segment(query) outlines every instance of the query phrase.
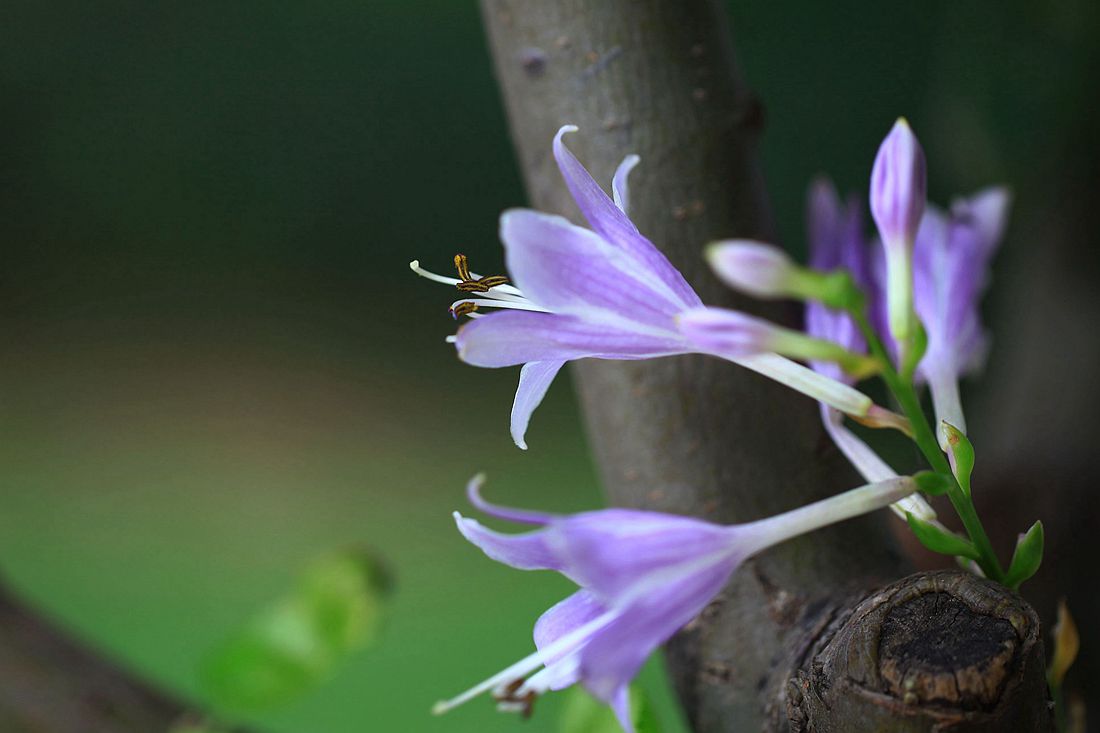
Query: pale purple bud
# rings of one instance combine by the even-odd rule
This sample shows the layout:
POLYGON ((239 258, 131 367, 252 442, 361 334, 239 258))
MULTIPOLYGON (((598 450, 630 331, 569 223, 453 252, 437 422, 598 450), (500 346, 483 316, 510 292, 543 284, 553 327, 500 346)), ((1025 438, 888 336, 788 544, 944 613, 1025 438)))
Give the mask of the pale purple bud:
POLYGON ((706 249, 706 256, 714 271, 725 284, 744 293, 763 298, 783 297, 788 294, 788 288, 795 266, 791 259, 778 247, 760 242, 745 240, 732 240, 713 244, 706 249))
POLYGON ((904 242, 906 247, 911 247, 917 233, 926 204, 926 165, 924 153, 919 142, 904 118, 899 118, 881 145, 875 160, 871 177, 870 200, 871 211, 884 243, 889 248, 896 242, 904 242))

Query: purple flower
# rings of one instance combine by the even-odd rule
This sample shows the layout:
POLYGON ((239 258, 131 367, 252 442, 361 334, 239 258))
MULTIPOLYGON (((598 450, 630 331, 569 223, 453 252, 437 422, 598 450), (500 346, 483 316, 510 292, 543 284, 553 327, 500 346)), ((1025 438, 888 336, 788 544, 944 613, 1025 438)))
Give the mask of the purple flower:
MULTIPOLYGON (((512 285, 502 276, 483 277, 469 271, 463 256, 456 256, 459 278, 444 277, 423 270, 415 260, 410 267, 428 279, 453 285, 468 295, 452 304, 453 314, 472 316, 452 339, 462 360, 482 368, 523 365, 511 415, 511 434, 518 447, 525 448, 524 436, 531 416, 561 367, 568 361, 585 358, 632 360, 695 352, 713 353, 686 338, 679 328, 678 316, 702 305, 700 299, 662 253, 640 233, 627 216, 629 202, 627 175, 639 159, 628 155, 612 179, 613 198, 608 196, 561 141, 564 134, 577 128, 566 125, 554 137, 553 152, 565 182, 591 229, 576 226, 563 218, 525 209, 511 209, 502 215, 499 228, 512 285), (504 309, 488 315, 476 311, 482 308, 504 309)), ((774 353, 744 354, 715 353, 855 415, 864 415, 873 406, 870 399, 846 385, 838 384, 774 353)))
MULTIPOLYGON (((811 186, 807 198, 806 214, 810 265, 813 269, 826 272, 845 268, 866 294, 875 288, 870 275, 869 247, 863 236, 863 220, 858 199, 852 198, 843 204, 833 186, 827 179, 817 179, 811 186)), ((808 301, 806 308, 806 330, 811 336, 834 342, 855 353, 865 353, 866 343, 853 319, 847 313, 827 307, 816 301, 808 301)), ((818 372, 848 383, 852 381, 834 362, 814 361, 810 365, 818 372)))
POLYGON ((880 146, 872 169, 870 195, 871 212, 884 242, 888 247, 896 243, 911 247, 921 221, 926 201, 926 162, 922 147, 904 118, 899 118, 880 146))
MULTIPOLYGON (((806 212, 811 267, 825 272, 844 267, 874 303, 882 298, 872 270, 872 257, 881 250, 870 247, 863 234, 863 221, 858 200, 851 197, 843 203, 833 185, 827 179, 818 179, 809 187, 806 212)), ((843 414, 827 405, 820 404, 822 423, 836 446, 867 481, 876 482, 896 477, 897 473, 862 440, 845 426, 843 414)), ((806 307, 806 327, 809 334, 818 338, 833 341, 856 353, 864 353, 866 342, 852 318, 846 313, 826 307, 819 302, 809 301, 806 307)), ((926 521, 935 521, 936 513, 922 496, 914 494, 895 503, 890 508, 903 519, 908 512, 926 521)), ((811 361, 812 368, 837 380, 852 381, 850 377, 832 361, 811 361)))
POLYGON ((912 341, 916 334, 912 298, 912 251, 926 203, 926 168, 923 150, 903 117, 898 120, 883 142, 876 157, 871 177, 870 204, 872 214, 880 233, 886 260, 889 330, 897 342, 904 366, 914 351, 912 341))
POLYGON ((1007 218, 1010 196, 1005 188, 989 188, 965 199, 956 200, 948 214, 931 206, 926 213, 917 236, 914 252, 914 305, 927 333, 928 345, 915 376, 929 385, 938 421, 946 420, 965 433, 966 426, 958 394, 957 380, 961 376, 976 371, 983 363, 988 340, 980 321, 979 300, 988 280, 991 259, 1000 242, 1007 218))
POLYGON ((733 240, 710 245, 707 249, 707 257, 716 275, 730 287, 758 298, 767 298, 787 297, 796 294, 791 292, 791 281, 797 277, 798 269, 787 254, 774 245, 750 240, 733 240))
POLYGON ((581 683, 595 696, 612 706, 625 731, 632 731, 627 702, 628 685, 651 652, 699 614, 724 586, 732 572, 748 557, 765 548, 817 528, 883 507, 913 492, 917 485, 908 477, 871 484, 771 518, 740 525, 725 526, 687 517, 635 510, 611 509, 564 516, 497 507, 480 498, 481 477, 474 477, 467 489, 472 504, 494 517, 537 527, 525 534, 500 534, 455 513, 460 532, 492 559, 522 570, 555 570, 576 583, 579 590, 544 613, 534 626, 536 652, 451 700, 437 704, 433 710, 439 714, 489 690, 508 707, 517 702, 530 702, 535 695, 581 683))

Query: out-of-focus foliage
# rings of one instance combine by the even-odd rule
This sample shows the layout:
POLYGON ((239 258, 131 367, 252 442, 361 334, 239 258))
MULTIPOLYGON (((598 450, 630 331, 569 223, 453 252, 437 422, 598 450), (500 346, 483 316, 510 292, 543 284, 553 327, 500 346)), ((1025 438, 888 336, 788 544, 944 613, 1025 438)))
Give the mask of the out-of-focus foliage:
MULTIPOLYGON (((567 692, 560 719, 559 733, 621 733, 622 729, 610 708, 589 695, 583 688, 575 686, 567 692)), ((630 688, 630 702, 632 718, 637 733, 661 733, 661 729, 649 697, 636 685, 630 688)))
POLYGON ((303 573, 294 589, 248 622, 212 653, 202 670, 202 679, 212 698, 225 708, 237 710, 257 710, 289 702, 325 680, 343 657, 366 646, 375 639, 383 619, 385 598, 392 588, 392 578, 376 556, 362 548, 337 553, 318 559, 303 573))
POLYGON ((179 723, 173 726, 167 733, 229 733, 226 728, 221 727, 214 723, 203 721, 188 720, 179 723))

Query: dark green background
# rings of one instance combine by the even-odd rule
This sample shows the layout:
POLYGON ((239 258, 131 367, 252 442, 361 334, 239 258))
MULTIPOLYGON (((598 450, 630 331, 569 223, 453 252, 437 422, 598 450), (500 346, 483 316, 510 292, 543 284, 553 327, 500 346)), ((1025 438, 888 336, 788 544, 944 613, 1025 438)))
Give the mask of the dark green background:
MULTIPOLYGON (((400 584, 383 641, 348 662, 329 685, 260 721, 272 732, 515 730, 519 724, 481 700, 441 720, 429 717, 428 706, 530 651, 530 623, 569 587, 561 580, 499 568, 461 541, 450 520, 469 474, 486 469, 492 497, 564 511, 599 506, 599 495, 566 379, 559 380, 533 422, 528 455, 513 448, 506 430, 515 373, 462 367, 442 338, 454 329, 445 311, 451 294, 408 273, 410 258, 444 271, 454 251, 465 251, 486 272, 500 267, 495 216, 524 200, 473 2, 22 2, 5 3, 0 42, 0 566, 9 583, 52 616, 140 671, 186 695, 201 697, 195 670, 205 651, 288 585, 296 569, 319 552, 363 540, 388 556, 400 584)), ((813 174, 827 170, 843 188, 863 192, 877 143, 898 114, 907 115, 926 146, 935 201, 997 181, 1014 186, 1020 218, 1035 223, 1054 215, 1067 164, 1092 157, 1097 11, 1090 1, 990 2, 731 2, 739 59, 768 112, 762 153, 782 235, 796 250, 802 246, 802 192, 813 174)), ((1011 233, 997 273, 1026 269, 1036 225, 1011 233)), ((992 326, 1006 321, 1016 295, 994 293, 992 326)), ((553 700, 523 730, 555 730, 553 700)), ((667 702, 658 674, 645 684, 667 702)), ((994 353, 990 378, 1009 367, 994 353)))

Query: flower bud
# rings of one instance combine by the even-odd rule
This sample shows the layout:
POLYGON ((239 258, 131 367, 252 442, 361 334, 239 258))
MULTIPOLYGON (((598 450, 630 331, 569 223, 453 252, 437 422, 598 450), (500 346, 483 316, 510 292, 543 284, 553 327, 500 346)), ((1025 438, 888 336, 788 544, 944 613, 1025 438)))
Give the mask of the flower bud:
POLYGON ((796 266, 782 250, 772 245, 746 240, 732 240, 709 245, 706 250, 706 256, 714 271, 724 283, 735 289, 757 297, 766 298, 782 297, 789 294, 788 285, 796 266))
POLYGON ((919 142, 904 118, 900 118, 882 143, 875 160, 871 177, 870 206, 872 214, 884 243, 888 248, 898 243, 911 249, 917 233, 926 203, 926 166, 924 154, 919 142))
POLYGON ((821 272, 802 267, 794 263, 785 252, 773 245, 747 240, 731 240, 708 245, 706 256, 715 272, 724 283, 735 289, 758 298, 769 299, 786 297, 810 301, 818 301, 831 308, 844 309, 860 306, 864 297, 849 273, 840 269, 829 272, 821 272))
POLYGON ((912 342, 916 335, 917 321, 913 306, 913 246, 926 204, 926 168, 923 150, 903 117, 897 122, 880 147, 873 167, 870 194, 870 207, 881 237, 885 252, 887 283, 887 298, 889 329, 898 345, 903 371, 911 373, 918 359, 912 342))

